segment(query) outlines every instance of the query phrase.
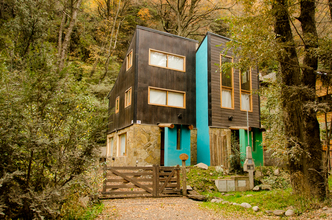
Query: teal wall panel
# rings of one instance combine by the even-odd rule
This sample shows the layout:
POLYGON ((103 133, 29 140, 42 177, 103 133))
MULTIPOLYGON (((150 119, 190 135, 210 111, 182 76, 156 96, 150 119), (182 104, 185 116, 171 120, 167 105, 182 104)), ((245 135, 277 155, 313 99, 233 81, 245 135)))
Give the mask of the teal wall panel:
POLYGON ((166 127, 164 132, 165 138, 164 159, 164 165, 167 166, 171 166, 182 165, 182 161, 179 158, 180 154, 185 153, 189 156, 189 158, 186 162, 186 166, 190 166, 190 160, 191 162, 190 153, 191 138, 190 131, 187 126, 181 125, 176 125, 173 129, 166 127), (180 138, 180 150, 177 150, 177 136, 178 132, 177 131, 179 127, 181 129, 180 138))
POLYGON ((197 138, 197 163, 201 162, 205 164, 210 165, 210 143, 208 121, 208 36, 206 36, 196 53, 196 116, 197 138))
MULTIPOLYGON (((249 135, 249 146, 253 147, 252 150, 252 156, 254 160, 255 164, 255 166, 263 166, 263 155, 262 136, 262 132, 257 128, 253 128, 253 140, 252 137, 252 133, 250 130, 249 135), (254 143, 254 148, 252 144, 252 143, 252 139, 254 143)), ((244 160, 246 156, 246 146, 248 146, 247 131, 243 129, 240 129, 239 131, 240 145, 240 149, 241 157, 243 154, 244 160)), ((243 162, 245 161, 241 161, 241 165, 243 165, 243 162)))

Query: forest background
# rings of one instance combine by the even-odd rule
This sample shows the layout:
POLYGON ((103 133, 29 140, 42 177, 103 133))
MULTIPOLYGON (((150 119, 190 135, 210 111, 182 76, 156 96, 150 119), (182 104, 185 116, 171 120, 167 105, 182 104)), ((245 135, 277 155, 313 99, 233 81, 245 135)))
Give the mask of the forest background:
POLYGON ((99 146, 105 146, 108 113, 106 96, 111 89, 127 52, 128 45, 137 25, 148 27, 197 40, 201 40, 207 31, 233 38, 235 40, 229 46, 237 51, 242 60, 236 68, 259 65, 261 73, 277 72, 278 83, 269 91, 267 96, 271 97, 270 108, 279 110, 265 116, 267 128, 274 132, 270 143, 285 143, 277 146, 293 166, 294 173, 293 180, 302 180, 303 184, 293 186, 295 191, 308 193, 313 185, 317 186, 311 196, 322 198, 326 198, 326 171, 319 168, 323 159, 317 152, 321 152, 320 138, 317 134, 317 120, 309 123, 315 117, 318 110, 326 113, 330 111, 329 102, 317 103, 314 94, 316 78, 321 72, 325 76, 324 83, 329 86, 332 65, 331 20, 332 0, 317 1, 305 0, 300 1, 268 0, 264 1, 192 0, 152 0, 148 1, 124 0, 0 0, 0 188, 0 215, 15 219, 54 218, 68 214, 71 204, 86 195, 97 195, 96 186, 101 182, 95 172, 99 146), (303 164, 308 164, 311 157, 317 162, 310 172, 303 164), (290 129, 292 126, 301 132, 312 129, 304 136, 290 129), (311 146, 306 137, 313 134, 315 144, 311 146), (315 78, 310 85, 304 80, 309 74, 311 79, 315 78), (315 26, 314 32, 304 26, 308 23, 315 26), (295 113, 300 115, 297 121, 290 120, 295 113), (305 20, 306 11, 311 20, 305 20), (290 112, 295 105, 296 112, 290 112), (272 123, 280 120, 285 123, 272 123))

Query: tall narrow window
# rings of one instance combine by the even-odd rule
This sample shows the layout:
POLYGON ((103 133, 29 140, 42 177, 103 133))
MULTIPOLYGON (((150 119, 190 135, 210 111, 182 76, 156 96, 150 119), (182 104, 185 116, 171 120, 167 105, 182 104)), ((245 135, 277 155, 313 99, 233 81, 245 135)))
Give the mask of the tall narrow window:
POLYGON ((133 59, 133 51, 132 51, 127 55, 126 60, 126 71, 130 69, 132 67, 133 59))
POLYGON ((180 150, 181 150, 181 129, 182 128, 178 127, 177 132, 177 148, 175 149, 180 150))
POLYGON ((149 98, 148 103, 152 105, 158 105, 172 107, 181 108, 185 108, 185 92, 169 90, 165 89, 150 87, 149 88, 149 98))
POLYGON ((153 66, 157 66, 159 67, 171 69, 185 72, 185 57, 180 55, 173 54, 160 51, 158 51, 150 49, 149 64, 153 66))
POLYGON ((241 69, 240 72, 240 80, 241 102, 241 110, 248 111, 252 111, 251 98, 252 100, 251 93, 251 70, 249 69, 241 69))
POLYGON ((114 138, 112 137, 111 136, 108 140, 108 145, 109 143, 108 149, 109 147, 108 151, 109 157, 113 157, 113 153, 114 143, 114 138))
POLYGON ((123 156, 127 156, 126 141, 126 133, 119 135, 118 138, 118 155, 119 157, 123 156))
POLYGON ((221 107, 226 108, 233 108, 233 70, 231 66, 230 65, 233 61, 232 57, 228 57, 224 55, 221 55, 221 78, 220 76, 221 84, 221 107))
POLYGON ((116 99, 115 104, 115 113, 118 113, 119 111, 120 102, 120 98, 119 95, 116 99))
POLYGON ((125 108, 131 105, 132 90, 131 86, 130 88, 126 90, 125 95, 125 108))

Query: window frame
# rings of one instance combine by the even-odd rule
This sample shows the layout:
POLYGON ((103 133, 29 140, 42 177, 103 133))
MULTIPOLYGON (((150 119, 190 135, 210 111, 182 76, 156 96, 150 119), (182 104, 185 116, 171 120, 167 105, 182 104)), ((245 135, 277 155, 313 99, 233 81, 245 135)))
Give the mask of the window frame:
POLYGON ((117 149, 116 156, 119 157, 127 157, 128 154, 127 149, 128 149, 127 144, 127 140, 128 140, 127 136, 127 132, 124 132, 117 135, 117 149), (122 136, 125 135, 125 149, 124 153, 125 151, 124 155, 121 155, 121 136, 122 136))
POLYGON ((114 136, 108 136, 107 139, 107 147, 108 145, 107 157, 113 157, 114 153, 114 136))
POLYGON ((162 88, 154 87, 149 86, 148 89, 148 104, 151 105, 167 107, 178 108, 182 109, 186 109, 186 92, 182 91, 166 89, 162 88), (166 105, 160 104, 150 103, 150 91, 151 89, 155 90, 164 91, 166 92, 166 105), (183 94, 183 107, 175 106, 168 105, 168 92, 179 93, 183 94))
POLYGON ((127 71, 132 67, 133 63, 133 50, 132 50, 127 54, 126 59, 126 71, 127 71))
POLYGON ((117 96, 116 100, 115 101, 115 114, 119 113, 120 105, 120 96, 117 96), (117 104, 118 102, 118 106, 117 104))
POLYGON ((151 66, 167 69, 173 70, 181 72, 186 72, 186 56, 176 54, 167 52, 154 49, 149 48, 149 65, 151 66), (166 67, 162 66, 155 65, 151 64, 151 52, 155 52, 165 54, 167 57, 166 63, 166 67), (169 66, 168 63, 169 59, 168 58, 169 54, 171 56, 179 57, 177 58, 183 58, 183 70, 171 68, 167 66, 169 66))
POLYGON ((234 58, 230 56, 224 54, 220 54, 220 107, 226 109, 234 109, 234 68, 232 67, 231 69, 232 79, 231 81, 232 85, 231 87, 225 86, 222 85, 222 63, 222 58, 225 57, 230 58, 232 60, 232 64, 234 62, 234 58), (232 103, 232 107, 223 107, 222 104, 222 91, 224 90, 231 91, 231 95, 232 95, 231 99, 232 103))
POLYGON ((131 106, 132 100, 132 87, 128 88, 125 92, 125 103, 124 101, 125 108, 126 108, 130 106, 131 106), (129 93, 130 91, 129 102, 130 103, 127 103, 128 99, 127 101, 127 93, 129 93))
POLYGON ((244 94, 248 94, 249 96, 249 102, 250 110, 248 112, 253 112, 252 95, 252 72, 251 67, 248 68, 249 72, 249 84, 250 90, 246 90, 242 89, 241 84, 242 86, 242 71, 243 70, 239 69, 239 83, 240 99, 240 110, 243 111, 247 112, 248 111, 243 109, 242 108, 242 93, 244 94))

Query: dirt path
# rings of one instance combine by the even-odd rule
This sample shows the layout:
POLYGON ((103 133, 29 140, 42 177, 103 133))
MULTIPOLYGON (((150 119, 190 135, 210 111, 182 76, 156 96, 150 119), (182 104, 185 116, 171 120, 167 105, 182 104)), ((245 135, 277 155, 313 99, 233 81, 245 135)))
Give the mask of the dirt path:
POLYGON ((189 199, 185 197, 168 197, 166 198, 143 198, 127 199, 105 200, 103 201, 105 205, 105 209, 101 215, 97 218, 98 220, 115 219, 120 220, 124 219, 128 220, 147 219, 170 220, 181 219, 196 220, 203 219, 207 220, 220 219, 224 219, 220 215, 208 210, 200 208, 199 202, 194 201, 189 199))

